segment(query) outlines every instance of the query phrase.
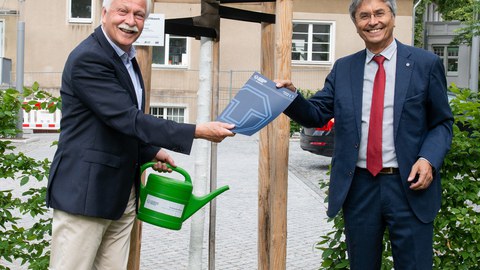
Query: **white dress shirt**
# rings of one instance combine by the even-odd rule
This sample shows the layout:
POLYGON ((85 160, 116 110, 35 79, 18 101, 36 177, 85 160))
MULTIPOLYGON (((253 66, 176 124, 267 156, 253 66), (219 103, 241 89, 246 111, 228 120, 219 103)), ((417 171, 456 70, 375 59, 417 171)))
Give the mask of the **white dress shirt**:
MULTIPOLYGON (((395 81, 397 54, 397 44, 395 40, 384 50, 379 54, 385 57, 384 67, 386 74, 386 81, 384 103, 382 142, 382 155, 383 167, 398 167, 395 149, 394 138, 394 103, 395 81)), ((366 155, 367 147, 371 105, 372 99, 374 79, 379 65, 372 59, 375 55, 367 49, 363 85, 361 133, 361 138, 359 154, 357 166, 362 168, 366 168, 366 155)))

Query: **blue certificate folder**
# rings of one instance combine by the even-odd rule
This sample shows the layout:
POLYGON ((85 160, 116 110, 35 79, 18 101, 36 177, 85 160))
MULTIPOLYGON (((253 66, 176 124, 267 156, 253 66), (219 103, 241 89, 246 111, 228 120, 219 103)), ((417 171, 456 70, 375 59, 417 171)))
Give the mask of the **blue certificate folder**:
POLYGON ((231 131, 249 136, 254 134, 276 118, 279 114, 283 112, 295 98, 297 94, 285 88, 277 88, 275 83, 259 73, 255 71, 247 82, 239 91, 227 106, 222 113, 218 116, 217 121, 235 124, 235 128, 231 131))

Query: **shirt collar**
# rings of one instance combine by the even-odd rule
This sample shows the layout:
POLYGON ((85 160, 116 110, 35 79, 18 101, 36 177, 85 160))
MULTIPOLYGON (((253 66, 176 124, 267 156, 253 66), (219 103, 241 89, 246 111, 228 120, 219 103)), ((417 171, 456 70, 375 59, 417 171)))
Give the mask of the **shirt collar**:
POLYGON ((109 38, 104 29, 103 26, 101 28, 107 40, 124 63, 127 63, 133 59, 136 55, 136 51, 134 47, 135 46, 131 46, 129 52, 125 52, 109 38))
MULTIPOLYGON (((387 60, 391 60, 395 53, 397 48, 397 43, 395 39, 394 39, 391 44, 384 49, 380 54, 381 55, 383 55, 387 60)), ((370 50, 366 49, 367 54, 366 57, 366 63, 370 63, 372 60, 375 55, 376 57, 376 54, 372 53, 370 50)))

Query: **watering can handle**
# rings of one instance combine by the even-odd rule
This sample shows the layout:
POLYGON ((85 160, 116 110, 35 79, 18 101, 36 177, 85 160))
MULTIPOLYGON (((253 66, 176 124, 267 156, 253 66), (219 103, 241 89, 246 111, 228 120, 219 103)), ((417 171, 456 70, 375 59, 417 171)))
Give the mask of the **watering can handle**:
MULTIPOLYGON (((179 173, 185 177, 185 181, 191 183, 191 179, 190 176, 184 169, 177 166, 178 167, 173 167, 169 164, 168 163, 166 164, 168 168, 172 169, 172 171, 175 171, 179 173)), ((154 164, 156 164, 156 162, 148 162, 144 164, 143 164, 140 169, 140 173, 143 174, 144 171, 148 168, 153 167, 154 164)))

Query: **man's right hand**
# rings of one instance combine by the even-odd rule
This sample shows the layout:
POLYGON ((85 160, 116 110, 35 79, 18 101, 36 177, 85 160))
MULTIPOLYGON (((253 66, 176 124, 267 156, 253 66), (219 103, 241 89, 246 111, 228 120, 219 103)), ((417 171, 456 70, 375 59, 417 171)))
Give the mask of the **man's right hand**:
POLYGON ((293 92, 296 92, 297 89, 296 88, 292 82, 293 81, 287 80, 279 80, 277 79, 273 81, 276 83, 276 88, 281 88, 283 87, 288 89, 293 92))
POLYGON ((208 140, 214 142, 220 142, 226 137, 231 137, 236 134, 231 131, 236 125, 220 122, 206 122, 208 123, 197 124, 195 131, 195 138, 199 138, 208 140))

